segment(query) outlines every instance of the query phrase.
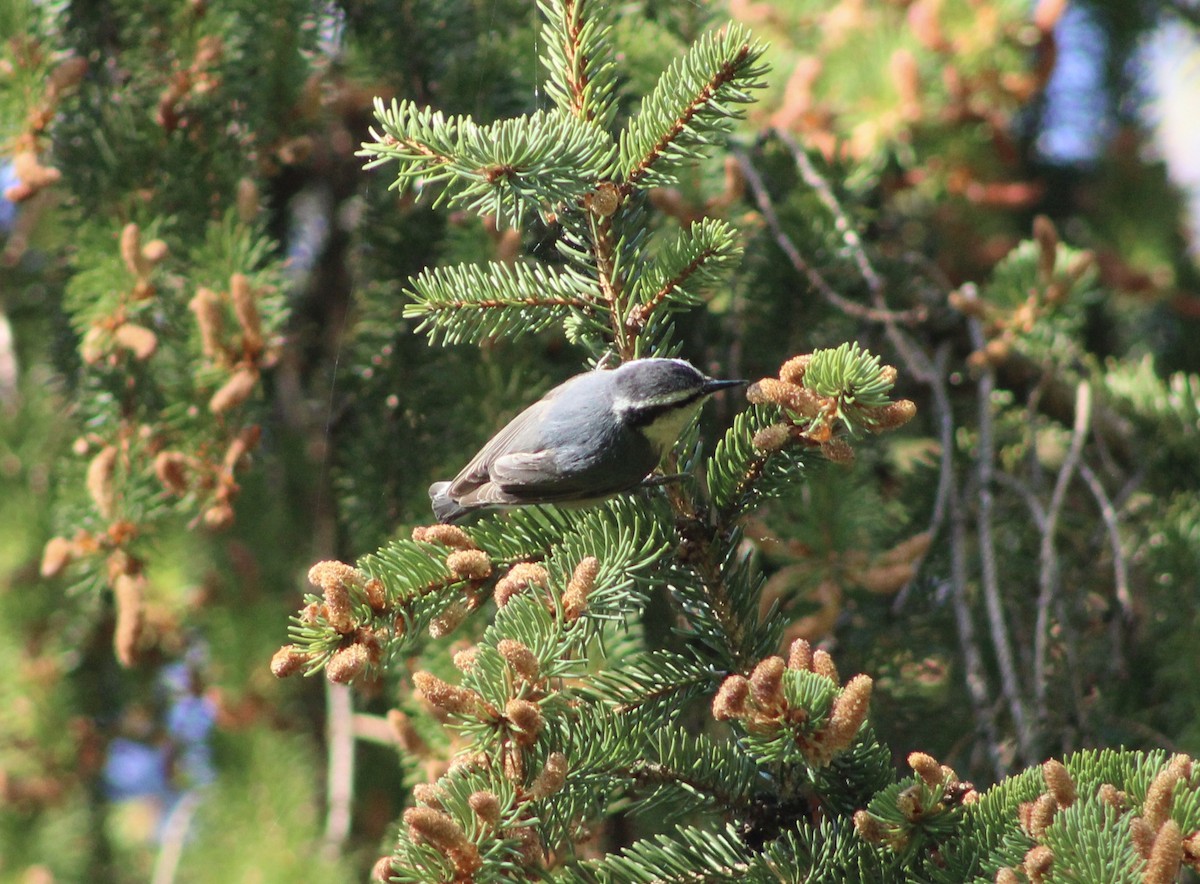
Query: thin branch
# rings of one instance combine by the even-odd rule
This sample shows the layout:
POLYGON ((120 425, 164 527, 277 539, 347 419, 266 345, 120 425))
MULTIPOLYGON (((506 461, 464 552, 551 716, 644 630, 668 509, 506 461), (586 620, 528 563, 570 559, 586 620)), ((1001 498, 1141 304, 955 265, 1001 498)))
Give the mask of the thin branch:
POLYGON ((385 717, 363 713, 355 713, 352 717, 352 726, 354 735, 356 739, 362 740, 390 747, 395 747, 397 743, 395 732, 385 717))
POLYGON ((151 884, 174 884, 184 847, 191 832, 191 822, 202 798, 200 790, 193 788, 184 793, 171 810, 163 822, 159 836, 161 845, 156 857, 151 877, 151 884))
POLYGON ((735 155, 742 171, 754 194, 756 203, 777 243, 799 274, 806 278, 812 288, 832 306, 851 316, 877 322, 884 322, 890 319, 906 318, 906 314, 894 314, 889 311, 866 307, 839 295, 821 273, 806 260, 784 230, 760 175, 744 153, 736 151, 735 155))
POLYGON ((850 222, 827 179, 818 172, 806 153, 785 129, 775 128, 774 133, 790 151, 803 180, 813 190, 834 219, 835 227, 842 236, 852 255, 877 307, 884 307, 885 283, 876 271, 867 256, 860 237, 850 222))
MULTIPOLYGON (((952 505, 954 492, 954 419, 945 379, 950 350, 949 341, 939 346, 929 370, 926 374, 926 382, 933 399, 935 418, 934 422, 937 427, 940 451, 938 484, 927 530, 932 540, 938 535, 952 505)), ((892 605, 892 613, 898 613, 904 605, 925 557, 914 563, 914 576, 898 593, 892 605)))
POLYGON ((776 128, 775 134, 791 152, 802 179, 816 194, 833 218, 835 227, 842 237, 870 293, 873 306, 883 313, 885 323, 919 324, 927 319, 926 310, 920 307, 904 311, 890 311, 886 303, 886 283, 873 266, 861 238, 848 217, 829 182, 816 168, 806 153, 787 132, 776 128))
POLYGON ((11 325, 0 304, 0 407, 8 408, 15 407, 17 402, 19 373, 19 364, 14 344, 14 337, 11 325))
POLYGON ((964 661, 966 689, 971 702, 976 726, 983 738, 997 783, 1010 772, 1001 753, 994 706, 991 700, 993 693, 988 681, 975 631, 968 591, 967 517, 952 475, 949 504, 951 558, 951 600, 961 653, 964 661))
POLYGON ((1046 524, 1046 511, 1037 496, 1029 486, 1008 473, 1001 471, 994 473, 993 478, 996 483, 1007 488, 1017 494, 1023 501, 1029 510, 1035 526, 1039 534, 1044 534, 1046 524))
POLYGON ((585 114, 587 88, 588 84, 587 73, 588 60, 582 51, 580 39, 583 31, 582 12, 580 5, 572 0, 565 0, 563 7, 563 17, 567 38, 563 49, 567 73, 567 84, 571 94, 571 112, 581 119, 592 121, 592 114, 585 114))
MULTIPOLYGON (((990 633, 1000 674, 1001 688, 1012 717, 1021 761, 1027 765, 1034 760, 1033 734, 1027 711, 1022 697, 1000 590, 993 525, 993 496, 992 491, 995 451, 992 414, 992 396, 995 386, 995 371, 989 364, 982 371, 977 390, 978 412, 978 451, 976 464, 979 498, 977 513, 977 530, 979 538, 982 586, 990 633)), ((968 317, 968 327, 974 348, 982 350, 986 343, 982 323, 977 317, 968 317)), ((970 288, 963 288, 969 297, 970 288)))
POLYGON ((623 291, 623 282, 616 274, 615 244, 613 237, 611 218, 599 217, 589 213, 589 221, 598 282, 610 313, 614 342, 622 363, 635 357, 637 328, 630 329, 623 291))
POLYGON ((1086 462, 1079 465, 1080 475, 1089 488, 1095 498, 1108 533, 1110 546, 1112 552, 1116 599, 1120 605, 1124 619, 1129 622, 1133 616, 1133 605, 1129 585, 1127 562, 1122 549, 1119 527, 1119 518, 1115 508, 1098 477, 1086 462))
POLYGON ((327 802, 324 838, 324 851, 329 858, 338 858, 349 836, 352 816, 355 750, 353 698, 349 687, 324 680, 327 712, 326 733, 328 756, 326 779, 327 802))
POLYGON ((592 309, 596 306, 592 301, 583 298, 530 296, 525 298, 505 298, 472 300, 462 299, 447 301, 428 302, 431 309, 428 313, 464 310, 491 309, 522 306, 529 307, 558 307, 563 306, 586 310, 592 309))
POLYGON ((1046 669, 1049 644, 1049 624, 1050 608, 1055 598, 1059 581, 1059 568, 1054 539, 1067 488, 1077 469, 1090 427, 1092 404, 1091 386, 1085 379, 1077 385, 1075 418, 1070 447, 1059 470, 1046 514, 1046 523, 1042 533, 1039 557, 1039 588, 1034 645, 1034 668, 1035 694, 1039 706, 1044 706, 1047 689, 1046 669))

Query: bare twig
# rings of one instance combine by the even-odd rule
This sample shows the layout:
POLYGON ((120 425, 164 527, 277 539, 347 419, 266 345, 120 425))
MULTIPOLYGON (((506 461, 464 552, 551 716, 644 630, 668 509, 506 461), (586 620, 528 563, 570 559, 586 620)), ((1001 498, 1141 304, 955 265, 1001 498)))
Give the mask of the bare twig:
POLYGON ((9 406, 16 402, 18 389, 19 367, 11 325, 5 313, 0 308, 0 406, 9 406))
POLYGON ((735 156, 754 194, 756 203, 777 243, 797 271, 806 278, 812 288, 831 305, 851 316, 878 322, 882 322, 890 318, 903 319, 907 314, 894 314, 889 311, 863 306, 840 295, 816 268, 806 260, 784 230, 760 175, 745 154, 738 152, 735 156))
POLYGON ((397 741, 394 730, 385 717, 363 713, 355 713, 352 717, 352 724, 354 735, 358 739, 386 746, 392 747, 396 745, 397 741))
POLYGON ((353 796, 354 768, 354 749, 353 702, 350 687, 325 680, 325 690, 327 714, 326 733, 328 746, 327 785, 327 811, 324 837, 326 853, 333 859, 338 856, 350 833, 353 796))
MULTIPOLYGON (((1034 761, 1034 742, 1032 728, 1022 695, 1000 593, 993 525, 994 440, 992 414, 992 396, 995 386, 995 371, 988 365, 982 369, 977 390, 979 439, 976 466, 979 496, 977 515, 977 528, 979 539, 982 587, 989 627, 1000 675, 1001 688, 1012 717, 1021 761, 1026 765, 1034 761)), ((981 351, 986 344, 982 323, 977 317, 967 317, 973 347, 981 351)), ((972 289, 964 287, 964 294, 969 297, 972 289)))
POLYGON ((1003 486, 1017 494, 1023 501, 1029 510, 1035 526, 1040 534, 1044 533, 1046 524, 1046 512, 1037 496, 1030 487, 1010 474, 1003 471, 993 473, 993 480, 999 485, 1003 486))
MULTIPOLYGON (((936 538, 945 520, 954 495, 954 420, 945 379, 950 347, 948 342, 939 346, 930 369, 926 374, 926 383, 932 395, 940 450, 939 478, 934 503, 927 530, 931 538, 936 538)), ((897 613, 903 608, 915 580, 915 575, 897 594, 892 606, 892 612, 897 613)), ((918 574, 923 558, 914 564, 913 574, 918 574)))
POLYGON ((160 848, 156 857, 151 877, 151 884, 171 884, 175 881, 181 857, 191 829, 191 823, 201 799, 201 792, 196 789, 190 789, 181 796, 163 822, 160 834, 160 848))
POLYGON ((1090 426, 1092 397, 1090 384, 1085 379, 1077 385, 1075 417, 1071 443, 1058 473, 1046 514, 1039 555, 1039 589, 1034 644, 1034 665, 1035 695, 1040 708, 1044 706, 1047 688, 1046 670, 1049 641, 1049 622, 1050 608, 1055 598, 1059 581, 1059 568, 1054 539, 1067 488, 1077 469, 1090 426))
POLYGON ((968 593, 968 559, 967 520, 955 478, 952 473, 949 503, 951 559, 951 598, 959 644, 965 667, 966 686, 977 728, 983 737, 996 781, 1007 775, 1008 767, 1001 753, 994 706, 991 701, 993 693, 987 679, 975 630, 968 593))
POLYGON ((827 179, 818 172, 806 153, 784 128, 776 128, 773 132, 790 151, 803 180, 814 191, 833 217, 835 226, 849 248, 861 275, 866 283, 876 307, 882 307, 884 303, 885 283, 870 262, 858 233, 851 224, 827 179))
POLYGON ((890 311, 886 303, 886 282, 873 266, 862 240, 834 192, 831 184, 817 169, 807 154, 784 129, 775 129, 775 134, 791 152, 802 179, 813 190, 832 216, 836 228, 841 235, 870 293, 873 306, 884 314, 885 321, 912 324, 920 323, 927 318, 925 309, 920 307, 904 311, 890 311))
POLYGON ((1122 549, 1117 512, 1098 477, 1085 461, 1079 465, 1080 476, 1088 486, 1096 501, 1107 530, 1113 561, 1116 597, 1121 607, 1123 617, 1128 621, 1132 619, 1133 607, 1128 578, 1128 565, 1122 549))

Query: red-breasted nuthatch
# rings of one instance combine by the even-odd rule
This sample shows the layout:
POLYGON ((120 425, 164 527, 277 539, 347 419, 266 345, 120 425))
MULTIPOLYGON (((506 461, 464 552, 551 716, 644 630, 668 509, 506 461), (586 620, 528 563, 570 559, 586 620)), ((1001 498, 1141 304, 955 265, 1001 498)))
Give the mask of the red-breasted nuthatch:
POLYGON ((644 481, 695 416, 705 400, 718 390, 747 383, 741 380, 714 380, 680 359, 648 358, 631 361, 613 370, 596 370, 577 375, 549 391, 500 430, 453 480, 434 483, 429 490, 435 517, 442 522, 454 522, 474 509, 551 503, 572 505, 599 500, 636 487, 644 481))

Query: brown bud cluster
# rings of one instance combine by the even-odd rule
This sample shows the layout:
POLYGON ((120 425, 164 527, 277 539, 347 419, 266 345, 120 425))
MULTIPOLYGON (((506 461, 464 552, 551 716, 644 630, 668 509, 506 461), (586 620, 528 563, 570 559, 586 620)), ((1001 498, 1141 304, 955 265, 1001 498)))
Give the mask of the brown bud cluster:
POLYGON ((1042 773, 1048 791, 1058 806, 1065 809, 1071 806, 1077 798, 1076 786, 1065 766, 1060 762, 1051 758, 1042 764, 1042 773))
POLYGON ((907 758, 907 762, 919 779, 931 790, 937 790, 942 788, 944 780, 942 766, 931 756, 922 752, 911 752, 907 758))
MULTIPOLYGON (((781 366, 778 378, 764 378, 750 385, 746 394, 749 401, 755 404, 773 404, 782 409, 790 419, 761 429, 754 435, 753 444, 759 451, 769 454, 781 450, 789 444, 799 442, 819 447, 826 458, 834 462, 848 464, 854 461, 854 451, 845 439, 835 435, 835 422, 840 414, 837 400, 824 397, 803 384, 812 356, 806 354, 794 357, 781 366)), ((915 416, 915 405, 906 399, 871 408, 852 404, 844 406, 860 415, 862 425, 873 432, 895 429, 915 416)), ((885 366, 881 370, 885 379, 893 383, 897 375, 895 367, 885 366)))
MULTIPOLYGON (((898 850, 909 844, 914 827, 923 826, 923 821, 933 815, 946 812, 956 806, 973 803, 978 797, 970 783, 960 782, 952 769, 939 763, 926 753, 912 752, 907 760, 917 777, 917 782, 899 792, 896 797, 896 807, 904 822, 890 822, 863 811, 856 813, 854 819, 856 829, 861 837, 874 844, 887 844, 898 850)), ((846 691, 854 684, 853 678, 846 691)))
POLYGON ((712 712, 715 719, 720 720, 741 719, 749 716, 747 702, 749 698, 750 690, 750 681, 743 676, 734 674, 727 677, 718 690, 712 706, 712 712))
POLYGON ((547 758, 543 769, 534 780, 529 789, 529 797, 533 800, 538 800, 546 798, 558 792, 565 783, 568 770, 568 763, 565 755, 561 752, 552 752, 547 758))
POLYGON ((475 645, 458 651, 452 657, 453 665, 462 672, 469 672, 474 668, 478 655, 478 649, 475 645))
POLYGON ((224 354, 223 338, 224 313, 219 295, 208 288, 200 287, 189 302, 188 307, 195 316, 201 339, 203 354, 210 359, 216 359, 224 354))
POLYGON ((783 677, 786 665, 782 657, 772 656, 764 659, 756 665, 749 678, 750 696, 758 709, 769 714, 778 711, 786 701, 783 697, 783 677))
POLYGON ((174 495, 179 496, 186 494, 190 486, 189 470, 191 466, 191 459, 181 452, 175 451, 160 451, 155 457, 153 466, 155 474, 164 490, 174 495))
POLYGON ((5 189, 4 196, 10 202, 17 203, 30 199, 43 189, 57 183, 61 178, 61 171, 55 167, 42 164, 36 151, 31 148, 14 153, 12 159, 12 167, 17 183, 5 189))
MULTIPOLYGON (((131 222, 124 227, 119 238, 119 252, 128 273, 135 278, 131 293, 132 300, 140 301, 152 298, 156 292, 151 276, 155 267, 168 256, 169 248, 164 241, 156 239, 143 244, 140 226, 131 222)), ((145 353, 137 358, 147 358, 156 345, 156 341, 151 342, 152 332, 139 326, 124 324, 117 327, 114 332, 114 338, 119 345, 136 353, 145 353), (122 331, 128 327, 134 328, 133 332, 122 331)))
POLYGON ((137 361, 146 361, 156 352, 158 340, 156 335, 152 330, 133 323, 126 322, 117 326, 113 332, 113 341, 117 347, 129 351, 137 361))
POLYGON ((1154 839, 1143 880, 1144 884, 1172 884, 1176 881, 1184 859, 1183 838, 1180 827, 1174 820, 1168 819, 1159 828, 1154 839))
POLYGON ((1022 867, 1031 884, 1043 884, 1050 872, 1055 858, 1050 848, 1043 845, 1036 845, 1027 852, 1022 867))
POLYGON ((1053 796, 1048 793, 1043 793, 1033 801, 1022 803, 1018 810, 1018 820, 1023 831, 1035 840, 1040 840, 1044 835, 1059 807, 1053 796))
POLYGON ((86 474, 85 484, 98 513, 105 519, 111 519, 114 514, 116 495, 114 481, 118 455, 118 448, 114 445, 107 445, 94 456, 89 464, 86 474))
POLYGON ((302 651, 294 645, 289 644, 283 646, 273 655, 270 665, 271 673, 278 678, 284 678, 294 674, 305 668, 311 660, 310 655, 302 651))
POLYGON ((826 459, 834 463, 846 465, 852 464, 855 460, 855 452, 847 440, 841 437, 833 436, 821 442, 819 447, 822 454, 826 459))
POLYGON ((219 78, 212 70, 220 61, 224 53, 224 45, 221 39, 213 34, 201 38, 197 43, 196 53, 191 63, 174 71, 160 95, 155 116, 156 123, 169 133, 187 124, 193 101, 213 91, 219 85, 219 78))
POLYGON ((494 592, 494 598, 498 607, 503 607, 510 601, 512 597, 532 586, 537 586, 543 589, 547 588, 549 583, 549 573, 542 565, 533 563, 518 563, 510 568, 508 572, 497 582, 494 592))
POLYGON ((259 378, 259 372, 257 366, 251 365, 242 365, 233 372, 221 387, 216 390, 209 401, 209 410, 215 415, 221 415, 243 404, 253 393, 257 386, 259 378))
POLYGON ((505 717, 509 724, 509 730, 520 745, 528 747, 534 744, 538 735, 545 725, 545 720, 540 709, 537 704, 525 699, 515 698, 509 700, 505 708, 505 717))
POLYGON ((856 559, 848 559, 844 573, 847 581, 858 585, 870 592, 883 595, 890 595, 899 591, 913 579, 919 562, 928 550, 932 537, 931 532, 923 532, 902 541, 880 555, 870 558, 863 556, 856 559))
POLYGON ((598 559, 592 556, 587 556, 581 560, 575 569, 562 597, 562 603, 564 618, 567 622, 574 622, 586 611, 588 596, 594 586, 600 567, 598 559))
POLYGON ((463 600, 455 600, 448 605, 443 612, 431 621, 429 627, 429 633, 432 638, 442 638, 454 631, 469 614, 469 606, 463 600))
POLYGON ((365 581, 364 575, 351 566, 337 561, 323 561, 315 564, 309 569, 308 580, 312 585, 322 590, 324 595, 324 612, 329 626, 337 632, 345 635, 353 632, 357 625, 353 607, 354 595, 362 586, 365 581))
POLYGON ((822 649, 818 649, 813 652, 811 669, 815 674, 820 675, 836 683, 840 683, 840 677, 831 655, 826 651, 822 649))
POLYGON ((793 426, 785 423, 775 423, 757 431, 753 437, 752 442, 755 448, 764 453, 773 453, 781 450, 794 439, 793 426))
POLYGON ((448 714, 465 715, 475 714, 480 708, 482 698, 472 690, 449 684, 431 673, 424 671, 420 671, 413 674, 414 684, 428 703, 434 707, 448 714))
POLYGON ((477 546, 466 532, 458 526, 445 524, 435 524, 437 525, 415 527, 412 532, 412 541, 435 544, 458 550, 476 550, 477 546))
POLYGON ((531 649, 521 642, 510 639, 501 639, 497 645, 497 650, 506 661, 513 672, 520 680, 529 683, 537 682, 540 677, 540 666, 536 656, 531 649))
POLYGON ((439 810, 444 808, 443 801, 444 794, 439 787, 433 783, 416 783, 412 789, 412 793, 415 803, 439 810))
POLYGON ((414 839, 427 843, 452 861, 459 880, 473 880, 473 875, 483 864, 477 847, 467 836, 464 830, 454 819, 444 812, 427 807, 413 807, 404 812, 403 819, 414 839))
POLYGON ((865 810, 857 810, 852 818, 856 830, 860 837, 872 844, 879 845, 890 839, 892 834, 888 826, 882 821, 865 810))
POLYGON ((72 540, 64 537, 55 537, 48 541, 44 549, 40 567, 41 577, 50 578, 57 576, 72 562, 98 552, 102 548, 97 539, 87 532, 79 531, 72 540))
MULTIPOLYGON (((1183 865, 1200 872, 1200 832, 1185 833, 1171 815, 1176 789, 1180 783, 1190 783, 1193 776, 1193 761, 1187 755, 1175 755, 1155 776, 1148 789, 1139 814, 1129 818, 1129 836, 1134 848, 1146 862, 1141 880, 1158 884, 1169 884, 1177 879, 1183 865)), ((1078 787, 1065 766, 1056 760, 1050 760, 1041 765, 1046 791, 1033 800, 1019 806, 1018 817, 1021 828, 1034 841, 1043 841, 1058 811, 1071 806, 1079 799, 1078 787)), ((1047 881, 1054 863, 1054 854, 1045 844, 1037 844, 1028 852, 1020 869, 1029 881, 1047 881)), ((1126 814, 1134 810, 1128 795, 1108 782, 1097 787, 1096 797, 1119 814, 1126 814)))
POLYGON ((262 351, 264 343, 262 334, 261 323, 256 301, 257 294, 251 286, 248 278, 243 273, 234 273, 230 278, 230 296, 235 316, 242 331, 242 346, 244 357, 254 361, 262 351))
POLYGON ((457 577, 468 580, 484 580, 492 574, 492 563, 486 552, 476 549, 458 549, 448 555, 446 561, 447 568, 457 577))
POLYGON ((371 880, 383 884, 387 884, 395 873, 396 869, 394 857, 390 856, 382 856, 373 864, 370 876, 371 880))
POLYGON ((408 715, 398 709, 393 708, 388 711, 386 717, 386 722, 393 738, 403 751, 412 755, 423 757, 429 755, 429 749, 425 742, 417 731, 408 715))
POLYGON ((1072 257, 1065 267, 1060 267, 1059 235, 1052 222, 1044 216, 1037 216, 1033 225, 1033 236, 1037 249, 1037 285, 1032 287, 1025 299, 1013 306, 989 303, 980 298, 974 286, 968 283, 950 295, 949 301, 951 306, 967 315, 983 320, 983 330, 987 339, 984 345, 967 358, 968 365, 977 370, 1005 363, 1021 337, 1029 334, 1043 318, 1064 302, 1096 264, 1096 256, 1090 252, 1082 252, 1072 257))
POLYGON ((917 413, 916 405, 911 400, 903 399, 894 401, 879 407, 862 409, 866 425, 870 432, 878 433, 897 429, 910 421, 917 413))
POLYGON ((822 664, 827 670, 832 670, 832 661, 824 651, 812 652, 804 640, 796 640, 789 653, 789 662, 797 665, 791 666, 778 656, 768 657, 757 664, 749 677, 738 674, 729 675, 719 688, 712 705, 712 715, 719 720, 737 719, 753 734, 770 735, 786 729, 791 732, 794 740, 810 763, 819 766, 827 765, 835 755, 851 746, 866 717, 873 683, 867 675, 857 675, 846 684, 835 698, 827 716, 818 726, 813 723, 810 710, 790 705, 785 688, 788 672, 804 669, 821 674, 817 669, 817 660, 828 659, 828 664, 822 664))
POLYGON ((118 574, 112 582, 117 617, 113 641, 117 659, 125 667, 132 667, 137 659, 138 647, 145 621, 144 601, 146 582, 145 577, 139 573, 134 574, 123 572, 118 574))
POLYGON ((811 390, 804 387, 772 378, 764 378, 750 385, 747 391, 747 399, 754 404, 775 404, 801 418, 812 420, 823 419, 830 407, 830 403, 811 390))
POLYGON ((325 671, 329 681, 339 684, 348 684, 365 671, 371 661, 371 656, 367 646, 357 641, 335 651, 326 664, 325 671))
MULTIPOLYGON (((1130 820, 1130 836, 1136 850, 1148 862, 1142 880, 1156 884, 1168 884, 1176 880, 1183 864, 1200 873, 1200 831, 1185 834, 1171 815, 1176 790, 1180 783, 1190 784, 1194 774, 1194 763, 1188 755, 1177 754, 1158 772, 1147 791, 1140 814, 1130 820)), ((1103 799, 1121 811, 1129 809, 1128 797, 1107 783, 1098 791, 1103 799)))
POLYGON ((470 795, 467 801, 481 822, 494 827, 500 821, 501 809, 498 797, 490 791, 480 790, 470 795))

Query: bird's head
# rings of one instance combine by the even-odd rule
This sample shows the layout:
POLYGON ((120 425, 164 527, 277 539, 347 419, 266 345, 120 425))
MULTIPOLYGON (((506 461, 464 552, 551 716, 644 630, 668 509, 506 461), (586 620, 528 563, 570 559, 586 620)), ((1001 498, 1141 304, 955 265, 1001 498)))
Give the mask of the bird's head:
POLYGON ((686 361, 678 359, 648 358, 628 362, 613 371, 613 408, 619 420, 625 425, 641 431, 662 450, 673 445, 707 397, 721 389, 746 384, 744 380, 717 380, 708 377, 686 361))

